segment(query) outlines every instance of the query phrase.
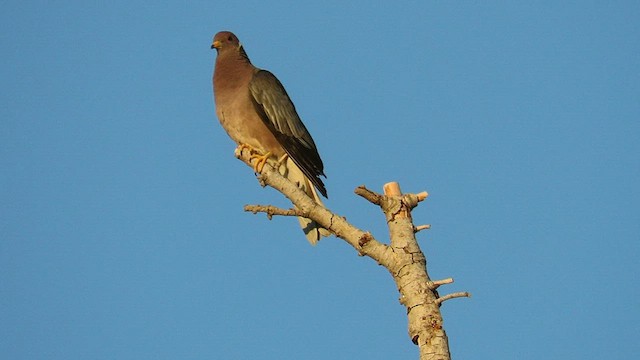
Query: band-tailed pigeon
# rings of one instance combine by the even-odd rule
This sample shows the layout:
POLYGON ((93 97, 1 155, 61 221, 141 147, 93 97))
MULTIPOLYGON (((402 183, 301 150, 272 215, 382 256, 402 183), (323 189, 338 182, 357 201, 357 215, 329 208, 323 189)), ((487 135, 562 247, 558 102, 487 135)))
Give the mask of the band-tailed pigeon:
MULTIPOLYGON (((228 134, 237 144, 248 147, 258 159, 254 169, 259 173, 268 158, 278 159, 280 166, 280 172, 306 192, 317 203, 322 204, 316 190, 326 197, 327 193, 320 176, 324 176, 322 162, 313 139, 297 114, 295 107, 281 83, 271 72, 253 66, 238 39, 233 33, 226 31, 215 34, 211 48, 217 50, 217 56, 213 78, 213 84, 216 112, 221 124, 228 134)), ((329 232, 310 219, 298 218, 307 238, 311 244, 315 245, 321 236, 328 236, 329 232)))

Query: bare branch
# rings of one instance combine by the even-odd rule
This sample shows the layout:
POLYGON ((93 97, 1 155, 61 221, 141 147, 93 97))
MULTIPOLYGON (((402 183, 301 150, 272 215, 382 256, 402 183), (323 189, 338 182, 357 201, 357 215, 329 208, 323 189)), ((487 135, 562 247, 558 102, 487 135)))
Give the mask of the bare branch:
POLYGON ((376 205, 380 205, 382 200, 382 195, 376 193, 368 189, 363 185, 359 185, 354 191, 356 194, 364 198, 370 202, 376 205))
POLYGON ((466 297, 470 298, 471 296, 472 295, 468 292, 455 292, 457 293, 452 293, 441 297, 437 299, 436 300, 437 303, 440 304, 447 300, 449 300, 455 298, 466 297))
POLYGON ((424 191, 415 195, 417 196, 419 202, 424 201, 428 196, 429 195, 428 192, 424 191))
POLYGON ((287 216, 306 216, 305 212, 295 209, 284 209, 280 208, 270 205, 244 205, 244 211, 251 212, 256 215, 258 212, 265 213, 270 221, 274 215, 287 216))
MULTIPOLYGON (((384 195, 371 191, 363 185, 356 188, 355 193, 381 208, 386 218, 389 229, 390 245, 382 244, 369 232, 357 228, 346 221, 345 217, 333 213, 307 196, 307 194, 281 175, 269 161, 258 176, 261 184, 272 187, 287 197, 295 207, 291 209, 283 209, 268 205, 245 205, 245 211, 266 213, 270 219, 273 215, 306 217, 313 220, 353 247, 360 256, 368 256, 387 269, 392 276, 400 293, 401 303, 407 308, 409 338, 420 348, 420 359, 450 359, 447 337, 443 327, 443 321, 439 307, 442 302, 455 297, 471 296, 469 293, 455 293, 440 297, 435 289, 444 284, 453 283, 453 278, 431 281, 427 272, 425 255, 420 248, 415 236, 416 232, 430 228, 430 225, 414 226, 410 211, 428 196, 427 192, 403 195, 397 182, 384 184, 384 195)), ((239 149, 235 152, 239 159, 252 166, 249 151, 239 149)))
MULTIPOLYGON (((382 265, 388 264, 392 259, 392 252, 388 246, 377 241, 373 235, 367 232, 357 228, 346 221, 344 217, 331 212, 308 197, 306 193, 300 189, 274 169, 271 162, 267 162, 258 177, 260 182, 273 188, 285 195, 295 205, 296 217, 298 215, 312 219, 338 237, 344 240, 348 243, 360 254, 368 256, 372 258, 382 265)), ((252 167, 250 152, 239 147, 236 151, 236 156, 248 165, 252 167)), ((282 215, 290 216, 288 211, 284 210, 282 215)))
POLYGON ((430 288, 434 290, 438 288, 439 286, 452 283, 454 282, 453 278, 446 278, 444 279, 432 281, 428 283, 429 287, 430 288))

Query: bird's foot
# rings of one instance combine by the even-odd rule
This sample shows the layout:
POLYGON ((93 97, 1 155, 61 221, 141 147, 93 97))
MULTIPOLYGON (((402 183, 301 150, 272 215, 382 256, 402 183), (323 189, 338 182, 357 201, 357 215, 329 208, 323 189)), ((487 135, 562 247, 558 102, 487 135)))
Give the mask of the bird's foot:
MULTIPOLYGON (((250 161, 257 160, 253 165, 254 172, 261 173, 267 161, 272 155, 271 151, 263 154, 252 146, 248 144, 242 143, 238 145, 235 151, 237 158, 241 155, 243 150, 248 150, 250 154, 249 157, 250 161)), ((286 157, 282 156, 284 157, 277 161, 279 166, 281 161, 286 157)))
POLYGON ((251 160, 256 159, 256 161, 254 165, 254 171, 257 173, 261 173, 270 156, 272 155, 271 152, 268 152, 262 155, 257 154, 253 154, 250 156, 251 160))
POLYGON ((245 150, 249 150, 250 154, 252 155, 258 151, 250 145, 243 143, 242 143, 238 145, 239 146, 235 149, 235 153, 236 157, 240 157, 241 153, 245 150))

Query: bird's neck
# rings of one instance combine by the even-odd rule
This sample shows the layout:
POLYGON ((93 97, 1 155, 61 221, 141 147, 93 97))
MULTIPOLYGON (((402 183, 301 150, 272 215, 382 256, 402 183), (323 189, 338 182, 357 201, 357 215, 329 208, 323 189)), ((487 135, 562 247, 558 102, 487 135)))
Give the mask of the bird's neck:
POLYGON ((251 63, 249 58, 245 51, 243 46, 241 44, 238 49, 239 56, 243 59, 247 60, 246 61, 246 62, 251 63))
POLYGON ((220 65, 224 67, 237 67, 241 68, 246 67, 252 67, 252 63, 241 45, 238 49, 229 49, 226 51, 219 53, 216 60, 216 66, 220 65))
POLYGON ((242 45, 238 45, 240 46, 236 48, 228 48, 218 54, 217 59, 217 63, 225 62, 223 63, 236 64, 233 66, 238 66, 238 64, 245 63, 251 65, 251 62, 242 45))
POLYGON ((218 55, 216 62, 214 76, 214 85, 221 87, 236 87, 250 80, 250 78, 253 74, 253 66, 246 55, 245 51, 229 51, 218 55), (235 79, 235 81, 219 81, 223 77, 229 79, 235 79))

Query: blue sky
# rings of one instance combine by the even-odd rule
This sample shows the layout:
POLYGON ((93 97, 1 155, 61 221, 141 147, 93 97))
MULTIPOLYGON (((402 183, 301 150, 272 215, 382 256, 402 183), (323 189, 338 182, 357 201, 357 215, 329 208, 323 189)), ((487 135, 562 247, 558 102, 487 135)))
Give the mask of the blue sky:
POLYGON ((276 191, 260 188, 250 169, 233 157, 234 146, 215 119, 210 80, 215 54, 209 47, 218 30, 232 30, 239 36, 254 64, 273 71, 286 87, 317 144, 327 172, 328 207, 384 240, 387 234, 382 213, 352 192, 360 184, 379 190, 386 181, 399 181, 405 192, 429 191, 430 197, 413 212, 416 223, 433 225, 419 236, 432 278, 456 278, 440 292, 471 291, 473 298, 448 301, 442 308, 453 357, 505 359, 630 358, 639 354, 640 302, 638 259, 640 252, 640 98, 640 3, 632 1, 568 2, 433 1, 380 4, 359 1, 296 2, 171 2, 113 1, 103 5, 80 2, 9 1, 0 6, 0 73, 5 88, 0 95, 0 240, 0 351, 6 359, 353 359, 417 358, 417 350, 407 337, 405 312, 386 271, 333 237, 311 248, 293 219, 244 214, 241 206, 252 203, 288 205, 276 191))

